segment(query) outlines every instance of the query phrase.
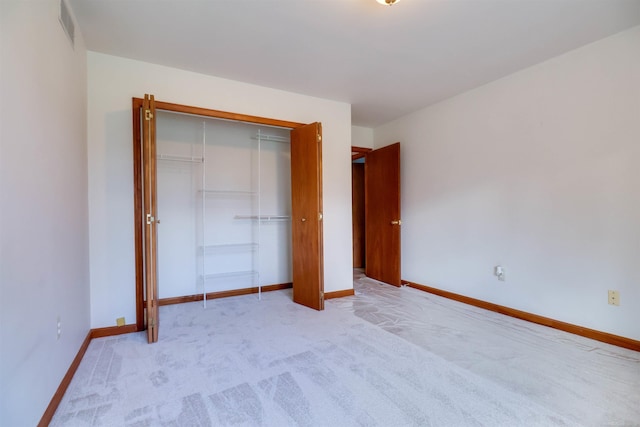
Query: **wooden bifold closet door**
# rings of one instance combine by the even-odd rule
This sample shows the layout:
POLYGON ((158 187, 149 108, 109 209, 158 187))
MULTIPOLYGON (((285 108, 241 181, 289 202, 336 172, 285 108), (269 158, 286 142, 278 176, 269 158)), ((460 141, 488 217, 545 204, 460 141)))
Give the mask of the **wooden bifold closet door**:
POLYGON ((145 95, 142 106, 142 122, 143 182, 144 236, 144 272, 145 290, 147 335, 149 343, 157 342, 159 325, 158 312, 157 249, 157 171, 156 148, 156 120, 155 101, 153 95, 145 95))
POLYGON ((292 243, 293 265, 293 298, 294 302, 319 310, 324 310, 323 249, 322 186, 322 141, 321 126, 318 122, 291 130, 291 167, 292 197, 292 243))

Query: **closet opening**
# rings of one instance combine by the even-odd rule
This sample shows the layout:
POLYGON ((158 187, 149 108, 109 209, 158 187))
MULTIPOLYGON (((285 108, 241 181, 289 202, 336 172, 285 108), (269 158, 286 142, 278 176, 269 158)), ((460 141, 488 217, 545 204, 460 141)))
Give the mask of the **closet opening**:
POLYGON ((133 99, 133 123, 136 271, 136 322, 138 330, 149 329, 149 342, 157 341, 158 306, 201 300, 206 308, 207 299, 254 293, 260 298, 262 292, 293 287, 293 301, 319 310, 323 309, 323 291, 321 127, 319 123, 304 124, 155 101, 151 95, 133 99))

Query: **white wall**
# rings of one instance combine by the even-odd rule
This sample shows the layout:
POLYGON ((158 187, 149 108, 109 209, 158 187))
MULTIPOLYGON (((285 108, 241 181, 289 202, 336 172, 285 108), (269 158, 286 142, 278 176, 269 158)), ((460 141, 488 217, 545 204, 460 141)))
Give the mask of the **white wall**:
POLYGON ((0 426, 34 426, 39 421, 90 328, 89 299, 87 180, 86 149, 86 51, 78 31, 74 51, 58 21, 59 1, 15 1, 1 0, 0 5, 1 27, 0 132, 1 149, 0 172, 1 209, 0 230, 1 265, 0 279, 0 426), (61 318, 62 336, 57 340, 57 316, 61 318))
POLYGON ((376 148, 401 140, 402 148, 402 278, 533 313, 635 339, 640 339, 640 155, 640 26, 552 59, 374 129, 376 148), (621 306, 607 305, 607 289, 620 290, 621 306), (499 263, 506 268, 506 282, 498 282, 491 269, 499 263))
POLYGON ((91 257, 91 305, 92 327, 114 326, 116 317, 125 316, 128 324, 135 321, 132 149, 131 97, 141 97, 146 93, 154 94, 157 100, 305 123, 320 121, 323 125, 325 292, 352 288, 351 244, 350 144, 351 140, 350 105, 281 91, 93 52, 88 52, 88 119, 89 197, 91 257))
POLYGON ((363 127, 359 126, 352 126, 351 130, 352 136, 351 145, 356 147, 369 148, 373 148, 374 140, 374 133, 372 128, 363 127))

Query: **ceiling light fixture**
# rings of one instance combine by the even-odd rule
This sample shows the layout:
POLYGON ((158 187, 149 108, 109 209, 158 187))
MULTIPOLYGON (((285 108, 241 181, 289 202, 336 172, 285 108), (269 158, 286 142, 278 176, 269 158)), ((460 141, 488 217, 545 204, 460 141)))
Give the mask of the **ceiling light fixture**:
POLYGON ((383 5, 390 6, 391 6, 396 3, 400 1, 401 0, 375 0, 379 3, 383 5))

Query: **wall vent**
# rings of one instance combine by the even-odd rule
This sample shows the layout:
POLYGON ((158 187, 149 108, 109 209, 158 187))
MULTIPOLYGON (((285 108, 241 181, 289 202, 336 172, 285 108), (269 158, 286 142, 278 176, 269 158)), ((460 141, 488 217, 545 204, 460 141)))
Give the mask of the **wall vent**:
POLYGON ((60 0, 60 13, 59 20, 63 28, 71 43, 72 49, 74 46, 74 42, 75 28, 74 23, 68 8, 64 0, 60 0))

